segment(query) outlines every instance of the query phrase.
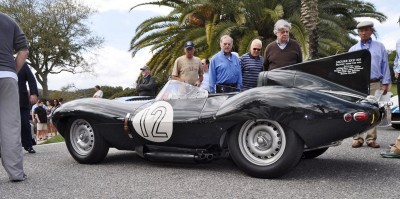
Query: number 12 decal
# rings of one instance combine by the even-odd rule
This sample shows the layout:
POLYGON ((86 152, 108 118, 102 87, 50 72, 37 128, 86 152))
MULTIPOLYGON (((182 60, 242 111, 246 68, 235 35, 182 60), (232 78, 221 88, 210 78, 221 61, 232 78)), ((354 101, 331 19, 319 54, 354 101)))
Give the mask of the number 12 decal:
POLYGON ((172 106, 168 103, 164 101, 158 101, 149 107, 141 111, 135 115, 132 121, 132 124, 135 130, 139 135, 148 140, 155 142, 165 142, 171 137, 173 128, 173 111, 172 106))

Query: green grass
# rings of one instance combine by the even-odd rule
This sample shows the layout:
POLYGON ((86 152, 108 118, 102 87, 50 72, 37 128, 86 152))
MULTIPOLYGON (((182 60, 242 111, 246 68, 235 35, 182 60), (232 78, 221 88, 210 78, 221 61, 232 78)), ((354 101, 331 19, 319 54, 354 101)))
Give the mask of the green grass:
POLYGON ((40 145, 53 143, 64 142, 64 138, 59 134, 47 140, 40 144, 40 145))
POLYGON ((396 95, 397 95, 397 84, 392 84, 391 89, 392 94, 393 92, 393 96, 396 95))

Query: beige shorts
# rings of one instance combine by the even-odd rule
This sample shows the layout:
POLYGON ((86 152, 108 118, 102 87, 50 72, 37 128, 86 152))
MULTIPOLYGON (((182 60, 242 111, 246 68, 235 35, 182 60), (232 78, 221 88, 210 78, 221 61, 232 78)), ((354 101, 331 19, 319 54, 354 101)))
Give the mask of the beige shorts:
POLYGON ((47 123, 37 123, 37 130, 47 130, 47 123))

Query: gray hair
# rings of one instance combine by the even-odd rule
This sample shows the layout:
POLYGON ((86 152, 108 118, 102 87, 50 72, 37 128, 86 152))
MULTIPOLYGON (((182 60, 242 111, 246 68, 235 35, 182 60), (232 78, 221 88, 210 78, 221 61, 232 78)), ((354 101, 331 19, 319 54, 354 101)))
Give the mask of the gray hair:
POLYGON ((230 39, 232 47, 233 45, 233 39, 228 35, 223 35, 220 39, 220 44, 222 44, 223 39, 227 39, 225 38, 230 39))
POLYGON ((256 44, 258 44, 262 46, 262 41, 258 39, 254 39, 251 43, 251 45, 256 44))
POLYGON ((289 29, 290 32, 291 27, 291 23, 288 22, 288 21, 281 19, 279 20, 275 23, 273 32, 275 35, 278 31, 279 32, 280 29, 285 28, 289 29))

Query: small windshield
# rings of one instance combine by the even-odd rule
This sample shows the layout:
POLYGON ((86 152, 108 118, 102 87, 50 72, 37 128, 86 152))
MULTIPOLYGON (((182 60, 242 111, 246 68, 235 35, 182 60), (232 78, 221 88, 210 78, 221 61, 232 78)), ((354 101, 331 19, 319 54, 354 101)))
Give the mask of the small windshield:
POLYGON ((183 82, 176 80, 171 80, 167 82, 163 88, 159 93, 156 98, 157 102, 159 100, 181 99, 188 99, 203 98, 207 98, 209 92, 203 89, 183 82))

